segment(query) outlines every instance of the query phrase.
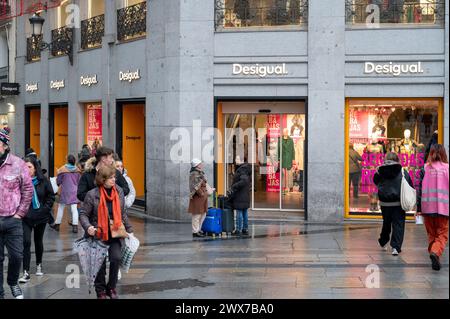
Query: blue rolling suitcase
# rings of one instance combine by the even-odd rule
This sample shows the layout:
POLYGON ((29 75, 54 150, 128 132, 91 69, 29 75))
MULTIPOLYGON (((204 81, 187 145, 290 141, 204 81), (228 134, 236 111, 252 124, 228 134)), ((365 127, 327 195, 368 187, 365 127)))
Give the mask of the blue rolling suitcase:
POLYGON ((222 210, 218 208, 209 208, 206 216, 204 221, 202 225, 202 231, 207 234, 220 235, 222 232, 222 210))

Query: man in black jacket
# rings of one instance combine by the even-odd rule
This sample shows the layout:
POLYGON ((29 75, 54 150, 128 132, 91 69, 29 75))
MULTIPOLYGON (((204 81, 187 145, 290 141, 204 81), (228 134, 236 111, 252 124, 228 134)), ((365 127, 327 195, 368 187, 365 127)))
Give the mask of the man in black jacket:
MULTIPOLYGON (((88 192, 96 187, 95 180, 96 173, 99 168, 103 165, 112 165, 114 161, 113 157, 114 151, 106 147, 98 148, 95 156, 95 160, 92 164, 92 166, 86 166, 85 171, 80 179, 77 191, 77 198, 83 202, 88 192)), ((123 190, 125 197, 130 191, 127 183, 120 171, 116 170, 116 184, 120 186, 123 190)))

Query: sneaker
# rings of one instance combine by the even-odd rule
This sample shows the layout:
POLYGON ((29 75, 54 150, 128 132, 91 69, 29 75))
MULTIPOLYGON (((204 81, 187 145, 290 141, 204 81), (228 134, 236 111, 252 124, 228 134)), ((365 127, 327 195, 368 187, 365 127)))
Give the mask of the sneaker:
POLYGON ((392 255, 395 256, 399 255, 399 253, 396 248, 393 248, 392 251, 392 255))
POLYGON ((39 264, 37 265, 36 276, 43 276, 44 274, 42 271, 42 264, 39 264))
POLYGON ((74 233, 78 233, 78 225, 72 225, 72 232, 74 233))
POLYGON ((193 233, 193 237, 204 237, 206 236, 200 233, 193 233))
POLYGON ((60 230, 60 224, 52 224, 54 225, 50 225, 50 229, 51 228, 56 231, 59 232, 60 230))
POLYGON ((108 297, 106 293, 107 292, 97 292, 97 299, 109 299, 106 297, 108 297))
POLYGON ((247 229, 243 229, 242 232, 243 235, 249 235, 249 231, 247 229))
POLYGON ((24 271, 23 276, 19 279, 19 283, 28 283, 26 282, 30 281, 31 278, 28 272, 26 271, 24 271))
POLYGON ((107 294, 110 298, 111 299, 119 299, 116 289, 109 289, 107 293, 107 294))
POLYGON ((430 256, 430 258, 432 262, 432 269, 438 271, 440 270, 441 266, 439 258, 435 253, 431 253, 430 256))
POLYGON ((11 292, 14 298, 17 299, 24 299, 24 297, 21 289, 19 285, 12 285, 14 286, 10 286, 11 292))
POLYGON ((241 234, 241 232, 236 230, 234 230, 231 234, 234 236, 240 236, 241 234))

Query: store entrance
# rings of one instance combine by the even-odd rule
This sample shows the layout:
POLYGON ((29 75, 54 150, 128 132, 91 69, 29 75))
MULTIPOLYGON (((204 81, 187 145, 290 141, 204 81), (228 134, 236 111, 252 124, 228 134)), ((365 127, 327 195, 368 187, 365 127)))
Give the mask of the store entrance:
POLYGON ((146 192, 145 179, 146 174, 145 155, 145 147, 146 143, 145 132, 145 101, 133 101, 131 102, 119 102, 117 111, 118 127, 117 151, 123 161, 127 174, 132 180, 136 193, 136 199, 134 204, 145 207, 145 196, 146 192))
POLYGON ((58 168, 62 167, 66 162, 66 158, 68 154, 68 105, 51 105, 50 108, 50 155, 49 176, 54 176, 58 168))
POLYGON ((29 148, 33 148, 39 159, 40 157, 40 119, 41 115, 40 106, 36 105, 37 106, 25 106, 25 150, 29 148))
POLYGON ((261 102, 257 103, 249 102, 223 102, 222 108, 225 132, 224 136, 225 154, 224 174, 225 178, 225 189, 228 190, 232 184, 237 165, 243 161, 253 165, 252 184, 251 209, 257 210, 305 211, 305 146, 306 136, 305 107, 303 102, 261 102), (235 113, 237 109, 241 110, 235 113))

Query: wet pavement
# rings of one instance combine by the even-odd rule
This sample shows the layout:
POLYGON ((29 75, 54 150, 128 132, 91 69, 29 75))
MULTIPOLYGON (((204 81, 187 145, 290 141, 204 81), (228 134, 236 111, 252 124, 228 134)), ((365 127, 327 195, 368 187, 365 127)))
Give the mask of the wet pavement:
MULTIPOLYGON (((377 222, 350 222, 342 224, 312 224, 293 219, 283 221, 263 220, 250 221, 250 236, 245 238, 233 237, 192 239, 190 223, 164 223, 132 216, 135 233, 142 243, 128 274, 123 273, 118 288, 120 298, 125 299, 211 299, 275 299, 279 298, 298 299, 329 299, 352 298, 374 299, 449 298, 448 246, 442 259, 443 268, 439 271, 432 271, 427 251, 427 240, 424 226, 407 223, 403 252, 396 257, 381 249, 376 242, 382 225, 377 222)), ((35 277, 34 256, 32 258, 31 281, 22 285, 26 299, 36 298, 45 299, 96 299, 95 293, 89 294, 84 276, 73 276, 73 271, 79 269, 78 257, 72 252, 72 243, 83 234, 72 234, 65 220, 59 233, 47 228, 45 236, 44 277, 35 277)), ((5 286, 6 298, 11 298, 9 288, 5 286)))

